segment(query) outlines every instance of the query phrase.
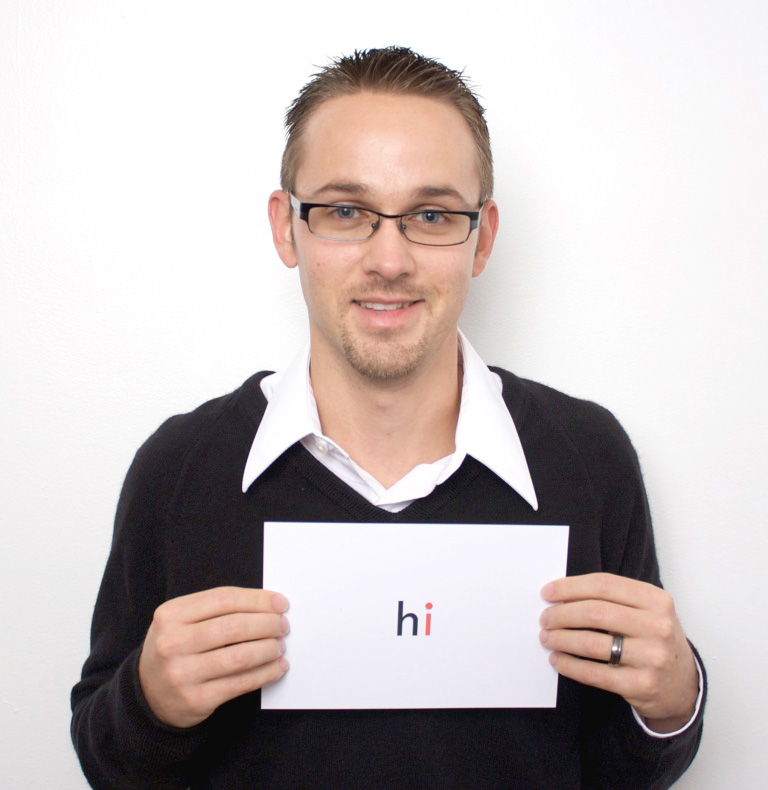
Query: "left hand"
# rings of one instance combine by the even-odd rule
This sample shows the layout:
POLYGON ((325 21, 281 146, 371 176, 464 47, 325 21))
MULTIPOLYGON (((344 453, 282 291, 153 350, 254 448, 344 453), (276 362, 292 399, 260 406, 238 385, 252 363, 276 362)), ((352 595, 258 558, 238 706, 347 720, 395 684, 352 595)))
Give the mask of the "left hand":
POLYGON ((676 614, 671 595, 651 584, 607 573, 593 573, 560 579, 545 586, 541 593, 546 601, 563 603, 547 608, 540 618, 542 643, 553 651, 550 661, 560 674, 582 683, 621 695, 645 720, 648 727, 659 732, 671 732, 685 725, 692 716, 698 694, 698 676, 692 652, 676 614), (606 663, 610 657, 614 633, 624 636, 621 660, 617 666, 586 660, 595 658, 606 663))

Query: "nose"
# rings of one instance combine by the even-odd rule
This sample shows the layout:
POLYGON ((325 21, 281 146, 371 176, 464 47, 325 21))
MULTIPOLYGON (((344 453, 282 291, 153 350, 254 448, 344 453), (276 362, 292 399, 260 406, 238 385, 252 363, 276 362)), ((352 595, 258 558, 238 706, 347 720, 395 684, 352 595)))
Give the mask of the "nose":
POLYGON ((400 218, 379 218, 380 225, 374 233, 365 244, 365 253, 362 266, 367 274, 378 274, 386 280, 393 280, 403 275, 410 274, 415 270, 414 249, 415 245, 408 241, 400 230, 400 218))

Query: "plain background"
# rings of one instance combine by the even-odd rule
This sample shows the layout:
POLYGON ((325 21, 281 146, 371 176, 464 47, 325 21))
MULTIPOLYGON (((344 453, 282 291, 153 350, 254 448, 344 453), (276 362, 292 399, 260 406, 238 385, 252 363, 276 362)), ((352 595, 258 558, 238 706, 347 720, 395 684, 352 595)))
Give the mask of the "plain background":
POLYGON ((462 326, 487 361, 611 407, 631 434, 643 463, 654 516, 663 578, 710 671, 711 695, 702 751, 680 788, 764 787, 766 768, 766 436, 766 289, 768 273, 768 7, 763 0, 522 0, 426 3, 273 3, 173 0, 3 0, 0 4, 0 417, 2 421, 0 579, 3 609, 0 774, 4 788, 84 788, 70 743, 68 697, 87 652, 89 619, 109 545, 116 497, 133 452, 164 418, 236 387, 255 370, 284 365, 305 337, 306 321, 295 274, 280 265, 267 232, 266 197, 277 184, 284 109, 311 72, 330 56, 362 47, 403 44, 467 70, 487 106, 494 143, 502 224, 495 255, 473 291, 462 326))

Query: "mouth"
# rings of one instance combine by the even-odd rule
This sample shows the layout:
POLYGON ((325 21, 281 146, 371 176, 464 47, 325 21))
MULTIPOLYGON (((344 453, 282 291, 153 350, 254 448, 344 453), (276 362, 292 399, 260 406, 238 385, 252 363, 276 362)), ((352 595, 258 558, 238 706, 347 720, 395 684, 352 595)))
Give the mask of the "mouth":
POLYGON ((355 300, 355 304, 365 309, 377 311, 393 311, 410 307, 417 302, 412 301, 396 302, 387 302, 359 301, 355 300))

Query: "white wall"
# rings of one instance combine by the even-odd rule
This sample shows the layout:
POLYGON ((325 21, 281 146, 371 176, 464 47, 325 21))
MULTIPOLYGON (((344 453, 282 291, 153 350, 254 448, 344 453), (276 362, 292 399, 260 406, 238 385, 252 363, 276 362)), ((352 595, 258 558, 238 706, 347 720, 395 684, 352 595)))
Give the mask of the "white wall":
POLYGON ((264 199, 277 183, 283 110, 315 65, 356 47, 403 43, 469 71, 489 108, 503 224, 495 257, 476 287, 462 325, 487 360, 612 407, 634 438, 646 472, 665 582, 676 597, 681 618, 705 658, 712 682, 708 721, 699 758, 679 786, 706 790, 763 787, 766 764, 765 600, 766 514, 766 288, 768 277, 768 6, 761 0, 529 0, 386 4, 271 3, 174 0, 2 0, 0 7, 0 316, 2 455, 1 587, 3 607, 0 774, 4 788, 84 788, 68 738, 68 694, 86 654, 90 614, 108 548, 115 500, 133 451, 163 418, 235 387, 254 370, 283 364, 306 334, 295 274, 281 267, 268 236, 264 199))

